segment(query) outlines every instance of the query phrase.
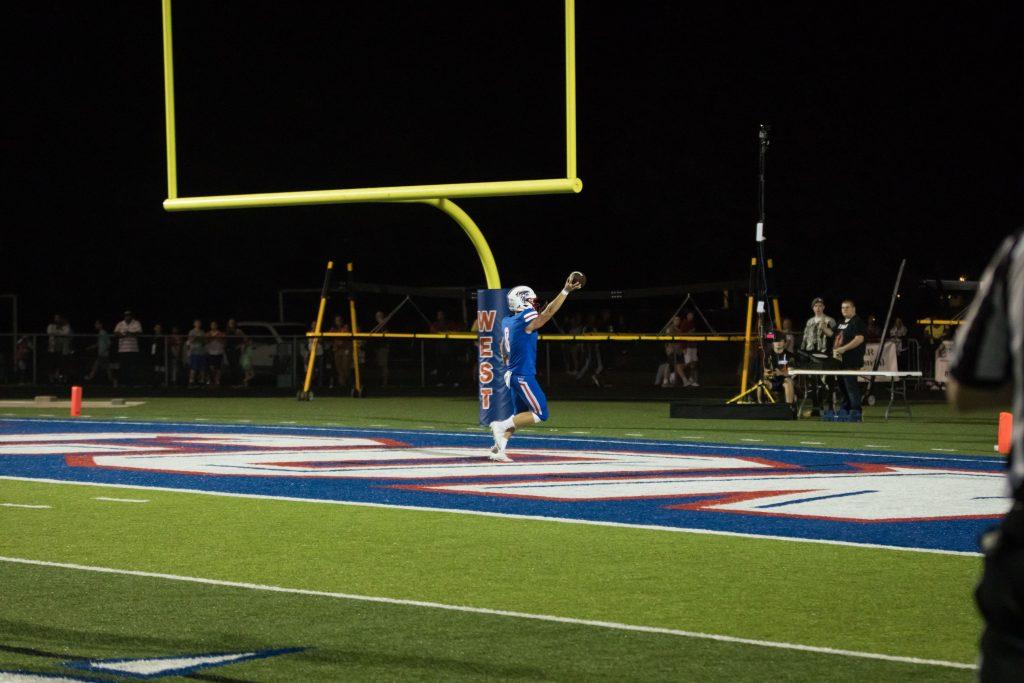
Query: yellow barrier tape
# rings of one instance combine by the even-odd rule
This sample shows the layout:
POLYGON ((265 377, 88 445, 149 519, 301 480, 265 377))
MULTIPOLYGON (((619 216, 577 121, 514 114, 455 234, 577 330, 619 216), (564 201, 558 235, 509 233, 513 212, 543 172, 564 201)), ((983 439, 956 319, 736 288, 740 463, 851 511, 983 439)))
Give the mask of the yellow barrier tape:
MULTIPOLYGON (((575 341, 586 342, 609 341, 648 341, 671 342, 734 342, 745 341, 745 335, 691 335, 677 336, 639 333, 631 334, 610 334, 561 335, 557 334, 539 335, 539 339, 545 341, 575 341)), ((319 334, 307 332, 306 337, 328 337, 366 339, 437 339, 474 340, 478 338, 476 334, 463 332, 451 333, 395 333, 391 332, 379 333, 323 332, 319 334)))

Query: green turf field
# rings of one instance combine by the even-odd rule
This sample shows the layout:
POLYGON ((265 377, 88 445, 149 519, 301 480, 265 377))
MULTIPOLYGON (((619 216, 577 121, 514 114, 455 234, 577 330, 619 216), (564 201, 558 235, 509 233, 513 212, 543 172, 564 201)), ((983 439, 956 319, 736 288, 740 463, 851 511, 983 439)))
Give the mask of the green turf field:
MULTIPOLYGON (((193 675, 206 680, 524 679, 528 680, 873 681, 971 681, 980 625, 970 596, 981 560, 968 556, 436 512, 0 479, 0 500, 48 507, 0 507, 0 556, 49 564, 0 561, 0 669, 67 675, 66 660, 130 658, 304 647, 301 652, 217 667, 193 675), (163 576, 99 572, 94 569, 155 573, 163 576)), ((870 420, 860 425, 813 422, 702 422, 668 419, 665 404, 552 403, 553 420, 537 434, 738 442, 797 445, 811 440, 826 448, 931 449, 992 455, 995 416, 954 417, 939 406, 917 406, 914 419, 870 420)), ((136 408, 91 411, 96 417, 184 422, 340 425, 457 431, 474 428, 475 403, 451 399, 327 399, 304 403, 283 399, 156 399, 136 408)), ((3 409, 19 416, 56 412, 44 409, 3 409)), ((95 680, 128 680, 89 672, 95 680)))
MULTIPOLYGON (((833 448, 950 452, 993 456, 998 413, 954 414, 942 403, 914 404, 912 419, 899 412, 887 421, 882 420, 883 407, 866 408, 863 424, 825 423, 812 419, 789 421, 694 420, 668 418, 668 403, 644 402, 551 401, 551 421, 540 426, 524 429, 523 433, 557 436, 598 436, 674 440, 704 439, 710 442, 800 446, 809 445, 833 448)), ((146 399, 142 406, 83 410, 84 418, 189 421, 193 420, 229 423, 289 424, 331 426, 376 427, 454 431, 477 430, 477 404, 473 399, 449 398, 319 398, 307 403, 288 398, 218 399, 205 397, 192 399, 172 398, 146 399)), ((14 417, 39 416, 66 417, 68 412, 51 407, 0 408, 0 415, 14 417)))

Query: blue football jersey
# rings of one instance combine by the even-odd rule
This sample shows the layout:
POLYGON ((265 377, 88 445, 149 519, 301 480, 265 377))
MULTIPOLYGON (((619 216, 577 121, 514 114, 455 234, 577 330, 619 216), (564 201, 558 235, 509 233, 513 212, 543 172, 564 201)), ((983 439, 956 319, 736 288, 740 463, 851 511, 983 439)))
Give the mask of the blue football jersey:
POLYGON ((526 326, 540 314, 532 307, 528 307, 515 315, 506 317, 502 320, 503 334, 502 342, 508 359, 507 369, 515 375, 536 375, 537 336, 536 330, 531 333, 526 331, 526 326))

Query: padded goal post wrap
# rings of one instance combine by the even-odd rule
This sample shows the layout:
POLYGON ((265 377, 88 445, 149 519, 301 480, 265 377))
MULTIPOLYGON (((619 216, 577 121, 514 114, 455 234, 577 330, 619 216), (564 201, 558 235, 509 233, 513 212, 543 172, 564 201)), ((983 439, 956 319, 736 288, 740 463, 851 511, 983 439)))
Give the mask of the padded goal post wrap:
POLYGON ((511 416, 513 410, 510 392, 505 385, 503 379, 504 367, 499 349, 501 339, 502 321, 508 312, 507 296, 509 289, 482 289, 477 291, 478 372, 480 423, 485 426, 491 422, 505 419, 511 416))

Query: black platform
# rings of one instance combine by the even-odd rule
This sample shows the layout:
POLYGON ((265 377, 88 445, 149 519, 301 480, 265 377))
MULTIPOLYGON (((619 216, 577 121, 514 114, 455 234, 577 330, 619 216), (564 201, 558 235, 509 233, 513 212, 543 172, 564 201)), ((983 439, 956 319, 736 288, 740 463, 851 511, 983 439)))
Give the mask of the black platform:
POLYGON ((675 418, 706 419, 774 420, 796 420, 796 414, 790 406, 783 402, 776 403, 750 404, 702 403, 673 402, 670 405, 670 417, 675 418))

